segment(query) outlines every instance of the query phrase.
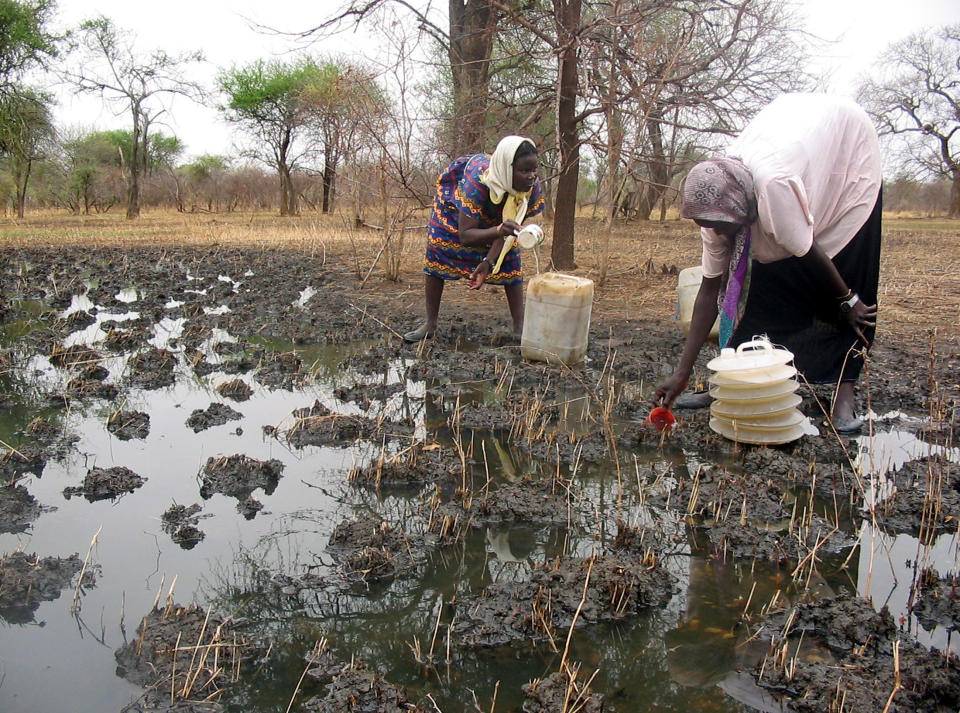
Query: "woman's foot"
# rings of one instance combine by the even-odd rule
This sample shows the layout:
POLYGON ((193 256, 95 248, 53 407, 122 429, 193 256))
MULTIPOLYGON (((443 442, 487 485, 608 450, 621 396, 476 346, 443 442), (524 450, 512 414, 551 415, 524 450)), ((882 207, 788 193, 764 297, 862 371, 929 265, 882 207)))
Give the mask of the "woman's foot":
POLYGON ((835 417, 832 420, 833 426, 837 433, 841 435, 854 435, 858 434, 862 431, 863 425, 862 420, 856 417, 849 418, 835 417))
POLYGON ((682 409, 700 409, 709 407, 714 400, 707 390, 689 391, 683 393, 676 398, 672 404, 675 408, 682 409))
POLYGON ((402 339, 407 343, 416 343, 433 337, 435 332, 435 326, 432 328, 425 322, 418 327, 404 334, 402 339))
POLYGON ((838 388, 831 415, 833 426, 837 433, 844 435, 851 435, 859 433, 862 429, 863 421, 855 416, 855 403, 854 382, 848 381, 840 384, 838 388))

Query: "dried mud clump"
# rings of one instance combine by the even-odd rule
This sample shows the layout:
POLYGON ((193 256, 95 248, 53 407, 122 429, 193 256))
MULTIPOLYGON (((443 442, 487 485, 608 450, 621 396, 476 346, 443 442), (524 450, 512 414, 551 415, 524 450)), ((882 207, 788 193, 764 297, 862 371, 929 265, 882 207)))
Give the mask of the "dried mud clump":
MULTIPOLYGON (((246 667, 258 654, 259 648, 249 641, 237 624, 231 620, 221 618, 195 606, 185 607, 172 604, 162 609, 154 609, 143 618, 134 639, 115 651, 117 675, 141 687, 164 692, 168 707, 159 710, 212 710, 189 707, 193 702, 215 703, 229 687, 239 681, 246 667)), ((149 695, 140 704, 149 703, 149 695)))
POLYGON ((186 426, 195 432, 199 432, 218 425, 223 425, 230 421, 242 419, 244 415, 226 404, 218 402, 212 402, 206 410, 198 409, 194 410, 186 420, 186 426))
POLYGON ((38 518, 43 509, 34 497, 24 487, 15 484, 0 488, 0 533, 20 533, 26 531, 32 522, 38 518))
POLYGON ((143 485, 146 480, 124 466, 116 466, 108 469, 94 468, 89 471, 84 480, 82 486, 65 488, 63 494, 68 499, 74 495, 81 495, 91 502, 106 499, 114 499, 123 494, 132 492, 143 485))
POLYGON ((150 418, 148 414, 143 412, 130 410, 118 410, 111 415, 107 422, 107 430, 120 440, 143 439, 149 434, 150 426, 150 418))
POLYGON ((241 379, 234 379, 223 383, 216 387, 217 393, 224 397, 240 402, 248 400, 254 391, 246 382, 241 379))
POLYGON ((522 523, 563 525, 568 523, 572 512, 566 500, 555 492, 552 481, 525 479, 514 483, 504 483, 494 490, 487 490, 440 504, 436 504, 428 525, 428 531, 437 538, 441 544, 449 544, 462 538, 469 529, 509 523, 522 523))
POLYGON ((425 713, 430 709, 419 706, 409 701, 404 689, 386 680, 382 673, 368 669, 363 662, 359 661, 341 670, 327 687, 329 692, 324 696, 317 696, 307 700, 303 705, 302 710, 312 713, 425 713))
POLYGON ((87 379, 79 376, 70 380, 66 385, 66 393, 69 397, 78 399, 87 398, 98 398, 108 400, 115 399, 119 393, 119 389, 116 385, 97 380, 87 379))
POLYGON ((556 672, 543 679, 537 679, 523 685, 521 689, 526 698, 522 706, 523 713, 555 713, 561 711, 580 711, 584 713, 600 713, 604 710, 603 696, 590 691, 586 681, 579 681, 576 673, 573 677, 565 672, 556 672))
POLYGON ((664 605, 672 596, 676 580, 659 562, 655 555, 641 556, 619 552, 601 555, 595 558, 566 558, 535 570, 528 581, 499 583, 488 586, 478 597, 464 597, 458 610, 459 631, 463 644, 472 647, 500 646, 520 639, 555 640, 564 635, 575 620, 578 627, 634 616, 640 609, 664 605))
POLYGON ((175 504, 161 515, 161 526, 182 549, 190 550, 203 540, 205 535, 198 527, 200 517, 201 507, 198 503, 187 506, 175 504))
POLYGON ((39 448, 31 445, 21 445, 19 449, 10 449, 0 454, 0 483, 12 483, 29 473, 39 477, 42 473, 45 466, 45 457, 39 448))
POLYGON ((406 534, 391 527, 388 523, 373 516, 367 516, 351 521, 343 522, 336 526, 329 540, 328 549, 341 565, 342 575, 350 585, 362 585, 389 580, 399 572, 407 570, 413 564, 422 561, 424 548, 422 542, 412 542, 406 534))
POLYGON ((109 376, 109 372, 106 368, 99 364, 90 364, 81 369, 79 376, 85 380, 92 381, 104 381, 109 376))
POLYGON ((175 379, 174 369, 177 363, 177 357, 173 353, 166 349, 151 348, 137 354, 130 358, 128 365, 129 372, 128 380, 130 385, 150 390, 164 388, 173 384, 175 379))
POLYGON ((797 713, 819 713, 832 710, 879 711, 890 713, 937 713, 956 710, 960 701, 960 668, 956 656, 925 648, 908 634, 899 630, 886 608, 877 613, 866 600, 841 597, 814 603, 802 603, 790 612, 781 612, 768 620, 768 626, 779 633, 771 642, 770 653, 758 669, 758 684, 781 695, 797 713), (805 656, 783 655, 783 651, 794 652, 802 636, 807 646, 819 643, 824 650, 820 655, 805 656))
POLYGON ((285 433, 286 441, 294 447, 316 446, 349 443, 361 438, 370 438, 379 432, 378 424, 370 419, 333 413, 317 401, 313 406, 295 410, 292 415, 296 419, 293 424, 285 433))
POLYGON ((460 461, 446 449, 441 448, 438 444, 428 444, 418 441, 392 456, 388 457, 384 454, 368 465, 352 469, 348 475, 348 481, 355 485, 377 488, 382 487, 420 487, 426 484, 449 482, 461 467, 460 461))
POLYGON ((249 496, 237 503, 236 510, 247 520, 252 520, 264 507, 262 503, 251 496, 249 496))
POLYGON ((347 387, 339 387, 334 390, 334 397, 343 402, 355 402, 362 410, 369 410, 375 401, 385 403, 398 394, 406 391, 406 384, 401 382, 390 384, 357 384, 347 387))
POLYGON ((75 331, 83 329, 91 325, 96 322, 96 318, 88 312, 83 310, 73 312, 63 319, 64 326, 70 331, 75 331))
POLYGON ((272 388, 279 388, 291 391, 303 385, 309 377, 309 373, 303 369, 302 361, 294 352, 283 352, 261 362, 254 375, 257 381, 264 386, 272 388))
POLYGON ((124 352, 134 350, 144 343, 145 339, 145 335, 138 331, 129 329, 120 328, 115 324, 105 324, 101 325, 106 332, 103 341, 104 346, 108 349, 114 352, 124 352))
POLYGON ((98 351, 84 345, 76 345, 65 347, 59 344, 55 344, 52 348, 49 356, 49 360, 55 367, 70 369, 80 367, 101 361, 103 357, 98 351))
MULTIPOLYGON (((76 553, 67 558, 51 557, 40 558, 39 555, 14 552, 0 557, 0 617, 11 623, 25 623, 31 621, 34 613, 42 601, 53 601, 59 597, 63 589, 68 587, 75 576, 82 568, 82 562, 76 553)), ((92 586, 94 582, 93 571, 87 570, 84 574, 84 585, 92 586)))
POLYGON ((209 458, 201 472, 200 494, 205 499, 209 499, 215 492, 242 500, 250 496, 254 490, 261 488, 267 496, 272 494, 277 487, 284 465, 281 461, 274 459, 263 461, 240 454, 225 457, 209 458))
POLYGON ((857 540, 820 516, 812 515, 802 522, 786 519, 777 523, 761 523, 745 522, 734 516, 722 522, 715 522, 705 531, 710 544, 710 555, 722 561, 745 559, 765 560, 775 564, 797 563, 814 550, 820 556, 848 551, 857 544, 857 540))
POLYGON ((556 492, 550 480, 525 480, 520 482, 503 484, 483 496, 475 497, 473 501, 475 522, 486 525, 516 522, 543 524, 563 524, 568 522, 570 510, 566 499, 556 492))
POLYGON ((960 510, 960 466, 941 455, 937 455, 907 463, 891 477, 896 488, 894 492, 875 509, 877 522, 887 531, 927 537, 957 531, 956 515, 960 510))
POLYGON ((60 429, 55 425, 49 421, 41 417, 37 417, 28 423, 24 430, 28 434, 41 442, 47 443, 51 442, 58 436, 60 429))
POLYGON ((916 583, 916 597, 912 612, 923 626, 930 630, 939 625, 953 631, 960 630, 960 584, 955 576, 947 576, 941 577, 935 569, 924 569, 916 583))

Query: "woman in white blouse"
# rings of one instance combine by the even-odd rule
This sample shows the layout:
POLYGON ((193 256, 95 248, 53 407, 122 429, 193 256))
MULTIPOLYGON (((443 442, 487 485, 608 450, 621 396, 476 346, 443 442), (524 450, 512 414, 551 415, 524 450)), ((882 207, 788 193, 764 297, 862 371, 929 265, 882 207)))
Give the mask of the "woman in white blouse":
POLYGON ((793 352, 795 365, 809 383, 836 383, 831 420, 839 433, 857 433, 863 424, 855 415, 855 388, 866 350, 872 344, 876 325, 881 223, 881 161, 877 134, 865 112, 850 100, 818 94, 789 94, 779 97, 758 114, 726 150, 726 156, 697 164, 685 180, 681 216, 691 218, 701 227, 703 280, 697 297, 685 347, 675 373, 656 388, 655 402, 689 407, 709 404, 710 400, 684 393, 695 361, 719 312, 721 323, 720 346, 735 346, 761 333, 793 352))

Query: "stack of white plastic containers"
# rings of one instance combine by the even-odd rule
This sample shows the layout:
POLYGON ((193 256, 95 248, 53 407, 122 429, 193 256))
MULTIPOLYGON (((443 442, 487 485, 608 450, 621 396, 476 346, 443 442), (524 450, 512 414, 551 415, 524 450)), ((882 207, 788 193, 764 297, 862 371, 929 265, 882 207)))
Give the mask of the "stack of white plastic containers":
POLYGON ((730 348, 721 349, 721 355, 708 362, 708 368, 715 372, 710 378, 712 397, 710 427, 716 432, 736 442, 756 444, 781 444, 795 440, 803 434, 803 414, 796 408, 801 402, 801 396, 795 393, 798 387, 795 368, 791 364, 794 355, 786 349, 774 347, 766 337, 756 337, 734 349, 730 348))

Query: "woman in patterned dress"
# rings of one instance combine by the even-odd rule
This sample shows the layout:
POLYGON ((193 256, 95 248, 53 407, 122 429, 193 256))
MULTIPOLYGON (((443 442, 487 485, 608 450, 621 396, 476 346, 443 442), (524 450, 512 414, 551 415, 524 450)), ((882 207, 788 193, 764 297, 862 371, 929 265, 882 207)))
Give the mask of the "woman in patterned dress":
POLYGON ((478 289, 485 283, 503 285, 510 311, 514 333, 519 337, 523 324, 523 282, 519 250, 515 246, 506 255, 494 273, 506 236, 514 235, 521 229, 524 219, 543 212, 544 203, 538 175, 538 154, 535 144, 530 139, 518 136, 507 136, 500 141, 492 155, 478 154, 459 157, 438 177, 432 215, 429 222, 427 246, 424 266, 425 280, 425 319, 419 327, 403 335, 404 340, 411 343, 432 337, 436 329, 444 285, 447 280, 467 279, 470 289, 478 289))

